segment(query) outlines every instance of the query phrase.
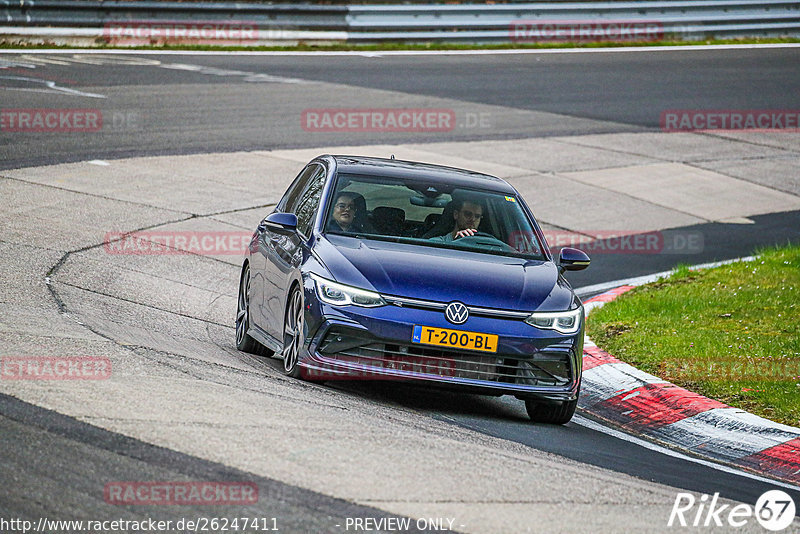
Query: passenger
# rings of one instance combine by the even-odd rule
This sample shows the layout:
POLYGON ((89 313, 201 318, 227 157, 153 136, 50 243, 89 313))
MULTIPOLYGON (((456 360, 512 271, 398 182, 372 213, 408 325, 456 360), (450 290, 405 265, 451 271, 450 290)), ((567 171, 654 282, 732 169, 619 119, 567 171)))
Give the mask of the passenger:
POLYGON ((454 204, 453 218, 455 222, 453 230, 446 234, 430 238, 431 241, 444 242, 451 242, 457 239, 464 237, 472 236, 478 233, 478 227, 483 216, 483 207, 478 203, 464 199, 455 199, 454 204))
POLYGON ((329 230, 334 231, 340 231, 350 233, 359 232, 363 231, 363 226, 356 221, 357 209, 355 204, 355 200, 357 196, 355 193, 344 192, 339 194, 334 204, 333 209, 332 219, 329 224, 329 230))

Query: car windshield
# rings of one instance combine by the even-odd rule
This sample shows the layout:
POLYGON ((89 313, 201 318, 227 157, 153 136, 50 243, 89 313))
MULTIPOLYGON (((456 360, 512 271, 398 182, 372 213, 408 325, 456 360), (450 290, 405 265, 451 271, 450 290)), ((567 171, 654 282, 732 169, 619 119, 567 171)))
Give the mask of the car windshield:
POLYGON ((467 250, 496 255, 538 260, 545 260, 540 241, 529 218, 516 197, 491 191, 462 188, 423 179, 403 180, 391 178, 340 174, 326 212, 324 231, 327 233, 413 244, 424 246, 467 250), (472 235, 458 234, 466 228, 472 235))

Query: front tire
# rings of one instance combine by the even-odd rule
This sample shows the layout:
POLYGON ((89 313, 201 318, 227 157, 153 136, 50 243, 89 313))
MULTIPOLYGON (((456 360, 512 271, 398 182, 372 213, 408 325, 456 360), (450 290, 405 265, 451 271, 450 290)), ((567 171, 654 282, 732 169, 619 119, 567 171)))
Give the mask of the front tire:
POLYGON ((568 423, 573 416, 576 410, 578 400, 577 398, 571 401, 553 402, 543 402, 531 399, 526 399, 525 404, 527 413, 532 421, 537 423, 554 424, 562 425, 568 423))
POLYGON ((282 353, 283 357, 284 373, 288 376, 295 378, 301 378, 301 368, 298 364, 301 350, 304 344, 304 317, 302 293, 299 288, 295 288, 290 296, 285 315, 284 330, 284 347, 282 353))

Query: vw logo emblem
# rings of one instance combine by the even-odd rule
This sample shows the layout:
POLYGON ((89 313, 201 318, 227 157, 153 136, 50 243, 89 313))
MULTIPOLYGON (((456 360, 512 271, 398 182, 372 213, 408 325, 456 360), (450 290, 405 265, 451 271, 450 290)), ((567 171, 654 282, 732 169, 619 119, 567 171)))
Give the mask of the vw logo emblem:
POLYGON ((460 302, 451 302, 445 309, 445 316, 448 321, 454 324, 463 324, 469 318, 469 312, 466 306, 460 302))

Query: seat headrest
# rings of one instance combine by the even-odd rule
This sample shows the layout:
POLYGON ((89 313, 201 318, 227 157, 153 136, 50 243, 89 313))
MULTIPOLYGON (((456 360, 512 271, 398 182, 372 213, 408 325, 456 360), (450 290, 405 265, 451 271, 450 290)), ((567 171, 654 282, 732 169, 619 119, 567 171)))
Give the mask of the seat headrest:
POLYGON ((403 209, 399 208, 383 206, 375 207, 372 212, 373 220, 386 220, 394 222, 405 222, 405 212, 403 209))

